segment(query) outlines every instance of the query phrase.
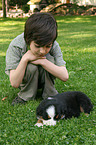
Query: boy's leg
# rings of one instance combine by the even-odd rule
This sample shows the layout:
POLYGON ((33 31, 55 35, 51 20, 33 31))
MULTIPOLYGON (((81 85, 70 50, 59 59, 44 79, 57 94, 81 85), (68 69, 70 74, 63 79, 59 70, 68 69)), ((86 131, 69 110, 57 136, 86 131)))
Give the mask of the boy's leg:
POLYGON ((20 85, 20 89, 21 89, 19 93, 18 94, 19 97, 25 101, 27 101, 35 98, 37 92, 38 86, 38 67, 30 63, 27 65, 27 66, 24 78, 22 84, 20 85))
POLYGON ((45 70, 45 83, 42 96, 44 99, 48 97, 49 96, 53 96, 59 93, 57 91, 55 88, 54 83, 54 76, 53 76, 47 72, 45 70))
MULTIPOLYGON (((56 78, 48 72, 47 71, 46 72, 43 68, 39 70, 39 73, 41 77, 39 78, 41 78, 41 82, 45 82, 42 84, 44 84, 43 88, 43 92, 42 96, 44 99, 48 97, 49 96, 53 96, 57 94, 58 94, 58 93, 54 85, 54 81, 56 78), (43 74, 43 78, 42 76, 43 74)), ((46 56, 47 59, 53 63, 54 63, 54 58, 48 53, 46 56)))

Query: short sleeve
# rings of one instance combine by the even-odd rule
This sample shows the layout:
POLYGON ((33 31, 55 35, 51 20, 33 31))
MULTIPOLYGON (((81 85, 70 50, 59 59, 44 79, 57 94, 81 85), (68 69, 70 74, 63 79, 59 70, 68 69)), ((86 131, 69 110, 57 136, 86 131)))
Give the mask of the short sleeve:
POLYGON ((24 39, 24 33, 23 33, 19 35, 14 39, 13 39, 8 48, 6 54, 6 65, 5 72, 8 76, 10 72, 10 70, 15 69, 16 69, 22 57, 26 52, 27 50, 27 46, 24 39))
POLYGON ((55 41, 52 48, 51 47, 50 53, 54 58, 55 64, 59 66, 65 66, 66 64, 66 63, 63 59, 63 57, 59 44, 55 41))
POLYGON ((13 46, 10 44, 8 49, 6 53, 6 66, 5 73, 9 75, 10 70, 15 69, 16 69, 21 59, 21 49, 15 46, 13 46))

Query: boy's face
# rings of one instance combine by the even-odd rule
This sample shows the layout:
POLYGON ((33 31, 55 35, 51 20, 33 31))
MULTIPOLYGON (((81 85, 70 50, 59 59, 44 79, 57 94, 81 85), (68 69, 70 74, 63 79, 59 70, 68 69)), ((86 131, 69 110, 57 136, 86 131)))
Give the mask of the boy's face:
POLYGON ((42 47, 41 47, 33 41, 30 43, 30 49, 33 55, 37 56, 38 57, 42 57, 46 55, 50 50, 52 46, 52 44, 42 47))

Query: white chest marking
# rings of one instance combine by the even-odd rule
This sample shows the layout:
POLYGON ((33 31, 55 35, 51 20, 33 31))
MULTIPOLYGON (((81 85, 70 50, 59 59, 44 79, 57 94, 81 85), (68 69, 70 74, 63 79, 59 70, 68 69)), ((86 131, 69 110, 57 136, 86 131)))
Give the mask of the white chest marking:
POLYGON ((52 100, 53 98, 52 97, 48 97, 48 100, 52 100))
POLYGON ((49 107, 46 111, 50 117, 50 118, 54 118, 55 114, 55 108, 52 104, 52 106, 49 106, 49 107))
POLYGON ((46 111, 50 117, 52 119, 47 120, 43 120, 43 124, 46 125, 51 125, 49 126, 54 125, 52 126, 56 125, 56 121, 53 119, 55 115, 55 108, 52 104, 52 106, 49 106, 49 107, 46 111))

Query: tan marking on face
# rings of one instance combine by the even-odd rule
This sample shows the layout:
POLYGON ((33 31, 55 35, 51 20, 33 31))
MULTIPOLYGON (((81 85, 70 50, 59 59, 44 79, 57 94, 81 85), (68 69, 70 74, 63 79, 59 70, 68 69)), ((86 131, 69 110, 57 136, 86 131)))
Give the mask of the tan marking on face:
POLYGON ((59 113, 56 117, 57 120, 59 116, 59 113))
POLYGON ((61 115, 61 117, 62 119, 64 115, 61 115))
POLYGON ((41 119, 39 120, 44 120, 42 116, 38 117, 41 119))
POLYGON ((42 120, 38 120, 37 123, 42 123, 43 125, 43 121, 42 120))
POLYGON ((48 119, 52 119, 51 118, 48 114, 48 119))

